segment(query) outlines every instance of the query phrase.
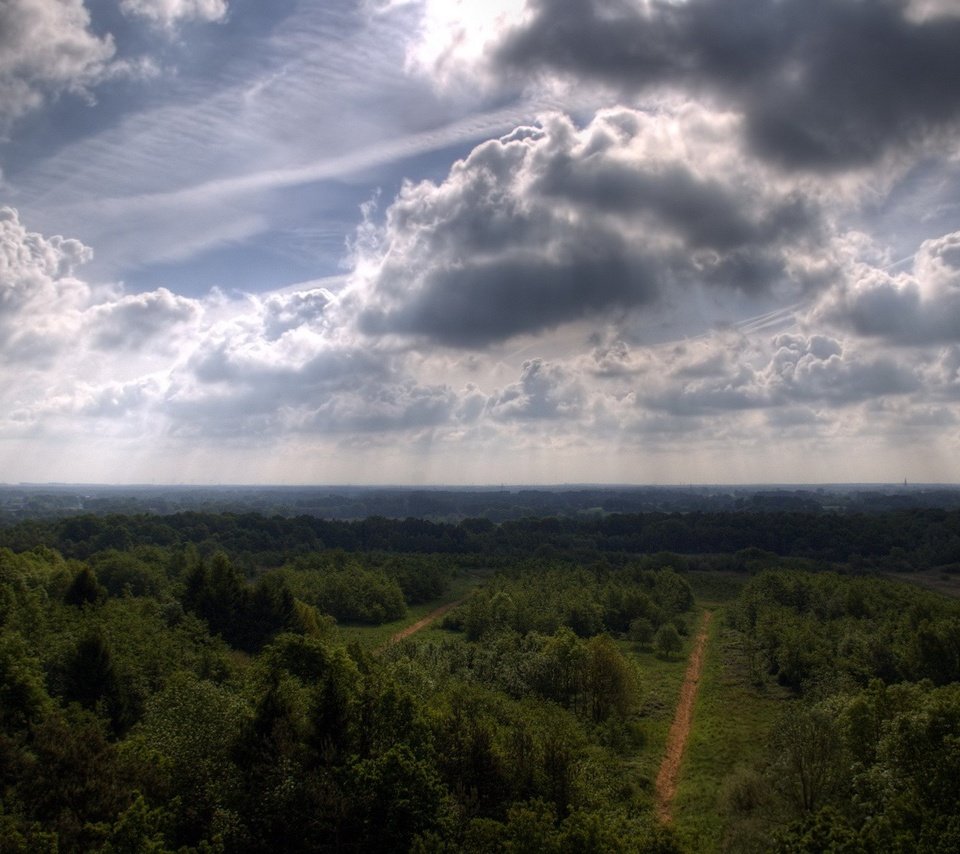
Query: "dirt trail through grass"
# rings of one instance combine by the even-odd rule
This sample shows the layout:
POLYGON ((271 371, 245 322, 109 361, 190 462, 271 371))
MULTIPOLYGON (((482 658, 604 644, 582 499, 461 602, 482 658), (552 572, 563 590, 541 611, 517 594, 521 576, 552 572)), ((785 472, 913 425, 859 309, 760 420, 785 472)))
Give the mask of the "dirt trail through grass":
POLYGON ((690 731, 694 707, 704 660, 709 626, 713 615, 711 611, 705 611, 702 620, 688 664, 673 722, 668 735, 666 750, 655 782, 655 808, 658 818, 666 824, 672 820, 671 807, 676 790, 683 753, 690 731))
POLYGON ((392 635, 388 642, 379 648, 383 649, 389 646, 397 643, 418 632, 437 620, 450 610, 461 604, 462 600, 458 600, 453 602, 447 603, 437 608, 419 620, 392 635))

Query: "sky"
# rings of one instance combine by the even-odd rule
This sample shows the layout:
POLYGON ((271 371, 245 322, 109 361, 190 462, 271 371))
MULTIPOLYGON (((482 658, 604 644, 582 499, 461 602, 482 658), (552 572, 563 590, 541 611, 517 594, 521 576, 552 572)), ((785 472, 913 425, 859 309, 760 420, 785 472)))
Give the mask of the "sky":
POLYGON ((116 0, 0 0, 0 482, 402 484, 959 482, 960 463, 960 0, 116 0))

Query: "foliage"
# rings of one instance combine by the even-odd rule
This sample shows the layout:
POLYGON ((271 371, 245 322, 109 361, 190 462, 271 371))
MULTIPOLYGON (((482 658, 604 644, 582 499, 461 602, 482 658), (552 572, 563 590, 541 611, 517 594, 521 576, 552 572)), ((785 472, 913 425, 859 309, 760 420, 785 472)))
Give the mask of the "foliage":
POLYGON ((255 586, 248 585, 239 571, 224 553, 217 553, 210 562, 200 562, 188 572, 183 600, 183 607, 206 620, 212 632, 220 635, 231 645, 249 652, 257 651, 276 633, 286 630, 303 631, 306 627, 304 615, 282 577, 272 574, 264 575, 255 586))
POLYGON ((766 763, 756 771, 775 800, 744 805, 744 813, 765 812, 780 829, 768 837, 769 847, 784 851, 832 850, 857 852, 950 850, 956 839, 960 800, 955 783, 960 773, 960 604, 917 589, 885 581, 826 574, 815 575, 772 573, 759 576, 744 587, 732 619, 766 672, 799 695, 774 728, 766 763))
MULTIPOLYGON (((612 512, 595 515, 549 516, 549 512, 508 520, 512 507, 484 519, 465 518, 457 524, 420 518, 387 518, 359 513, 362 519, 335 520, 314 515, 267 515, 251 512, 215 513, 192 510, 164 515, 86 515, 47 520, 29 520, 0 530, 0 545, 22 550, 39 543, 56 549, 67 557, 84 560, 101 551, 195 545, 205 558, 222 550, 233 559, 271 567, 327 549, 388 554, 392 557, 420 555, 480 555, 521 560, 538 553, 548 553, 571 560, 595 560, 600 556, 647 555, 670 552, 686 555, 723 555, 725 568, 745 572, 788 558, 875 566, 894 571, 909 571, 918 567, 960 564, 960 509, 880 507, 880 512, 824 512, 816 501, 780 502, 783 507, 802 505, 802 510, 781 510, 773 499, 726 511, 695 509, 691 512, 612 512)), ((401 583, 410 603, 418 596, 401 583)), ((418 502, 426 512, 431 503, 419 495, 418 502)), ((676 561, 695 569, 688 557, 676 561)))
MULTIPOLYGON (((762 727, 749 717, 722 759, 731 772, 718 801, 733 850, 954 851, 960 832, 960 606, 927 592, 862 575, 802 571, 772 554, 889 556, 899 535, 906 565, 920 554, 947 555, 956 532, 953 516, 916 511, 882 521, 797 514, 767 514, 768 531, 752 514, 647 514, 449 524, 379 519, 342 523, 240 514, 183 513, 173 517, 76 517, 5 532, 18 551, 0 547, 0 835, 10 851, 168 851, 671 852, 680 850, 675 833, 658 825, 650 811, 652 779, 684 664, 679 658, 693 601, 689 579, 726 597, 725 651, 736 641, 739 686, 765 698, 762 727), (415 602, 426 611, 462 567, 483 568, 485 584, 447 615, 446 628, 373 653, 342 644, 327 615, 368 625, 394 619, 415 602), (703 558, 636 549, 723 549, 740 550, 703 558), (734 584, 704 577, 703 567, 720 566, 741 573, 734 584)), ((731 738, 730 710, 706 707, 704 738, 731 738)))
POLYGON ((665 623, 657 629, 654 639, 654 644, 658 652, 668 657, 680 651, 682 647, 682 643, 680 635, 675 626, 671 623, 665 623))
POLYGON ((847 577, 831 573, 818 574, 773 572, 758 575, 744 587, 731 618, 753 646, 760 666, 780 682, 800 692, 821 682, 828 691, 831 684, 866 685, 873 677, 888 681, 931 679, 936 684, 946 684, 960 679, 960 605, 925 591, 874 578, 847 577))
POLYGON ((671 569, 647 570, 635 563, 618 570, 600 564, 592 571, 550 564, 525 563, 499 574, 484 588, 475 592, 459 609, 447 617, 446 624, 452 628, 462 629, 469 640, 478 640, 486 634, 508 628, 521 634, 533 631, 550 635, 565 626, 581 637, 590 637, 604 632, 627 633, 633 620, 645 619, 657 628, 692 606, 693 598, 689 586, 682 577, 671 569))

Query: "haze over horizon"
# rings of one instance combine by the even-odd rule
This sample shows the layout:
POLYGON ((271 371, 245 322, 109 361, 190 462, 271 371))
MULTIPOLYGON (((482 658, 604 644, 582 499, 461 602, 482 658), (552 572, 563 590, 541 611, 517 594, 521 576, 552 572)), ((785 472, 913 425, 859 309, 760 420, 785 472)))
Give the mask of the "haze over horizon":
POLYGON ((960 482, 960 8, 954 0, 618 0, 330 0, 6 0, 0 11, 0 481, 42 483, 446 484, 782 484, 960 482))

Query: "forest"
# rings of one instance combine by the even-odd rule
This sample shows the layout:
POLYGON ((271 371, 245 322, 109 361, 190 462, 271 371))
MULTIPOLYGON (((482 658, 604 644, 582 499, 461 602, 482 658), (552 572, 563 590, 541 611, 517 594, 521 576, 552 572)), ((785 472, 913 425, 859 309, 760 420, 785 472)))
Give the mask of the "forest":
POLYGON ((960 602, 917 583, 954 590, 960 561, 960 513, 940 508, 865 514, 782 512, 610 514, 595 518, 466 519, 456 524, 378 517, 355 521, 210 512, 65 517, 25 521, 0 529, 0 850, 15 852, 558 852, 954 852, 960 842, 960 602), (663 771, 688 689, 692 713, 671 780, 663 771))
POLYGON ((0 484, 0 524, 35 518, 56 518, 86 513, 100 515, 149 513, 167 515, 183 512, 223 512, 292 517, 306 514, 331 520, 356 521, 376 516, 398 519, 413 517, 438 522, 458 522, 468 518, 485 518, 497 522, 553 516, 572 518, 616 513, 767 512, 783 511, 876 513, 897 510, 938 508, 952 510, 960 509, 960 488, 941 484, 841 484, 817 486, 738 485, 632 486, 597 485, 484 487, 312 486, 33 484, 0 484))

